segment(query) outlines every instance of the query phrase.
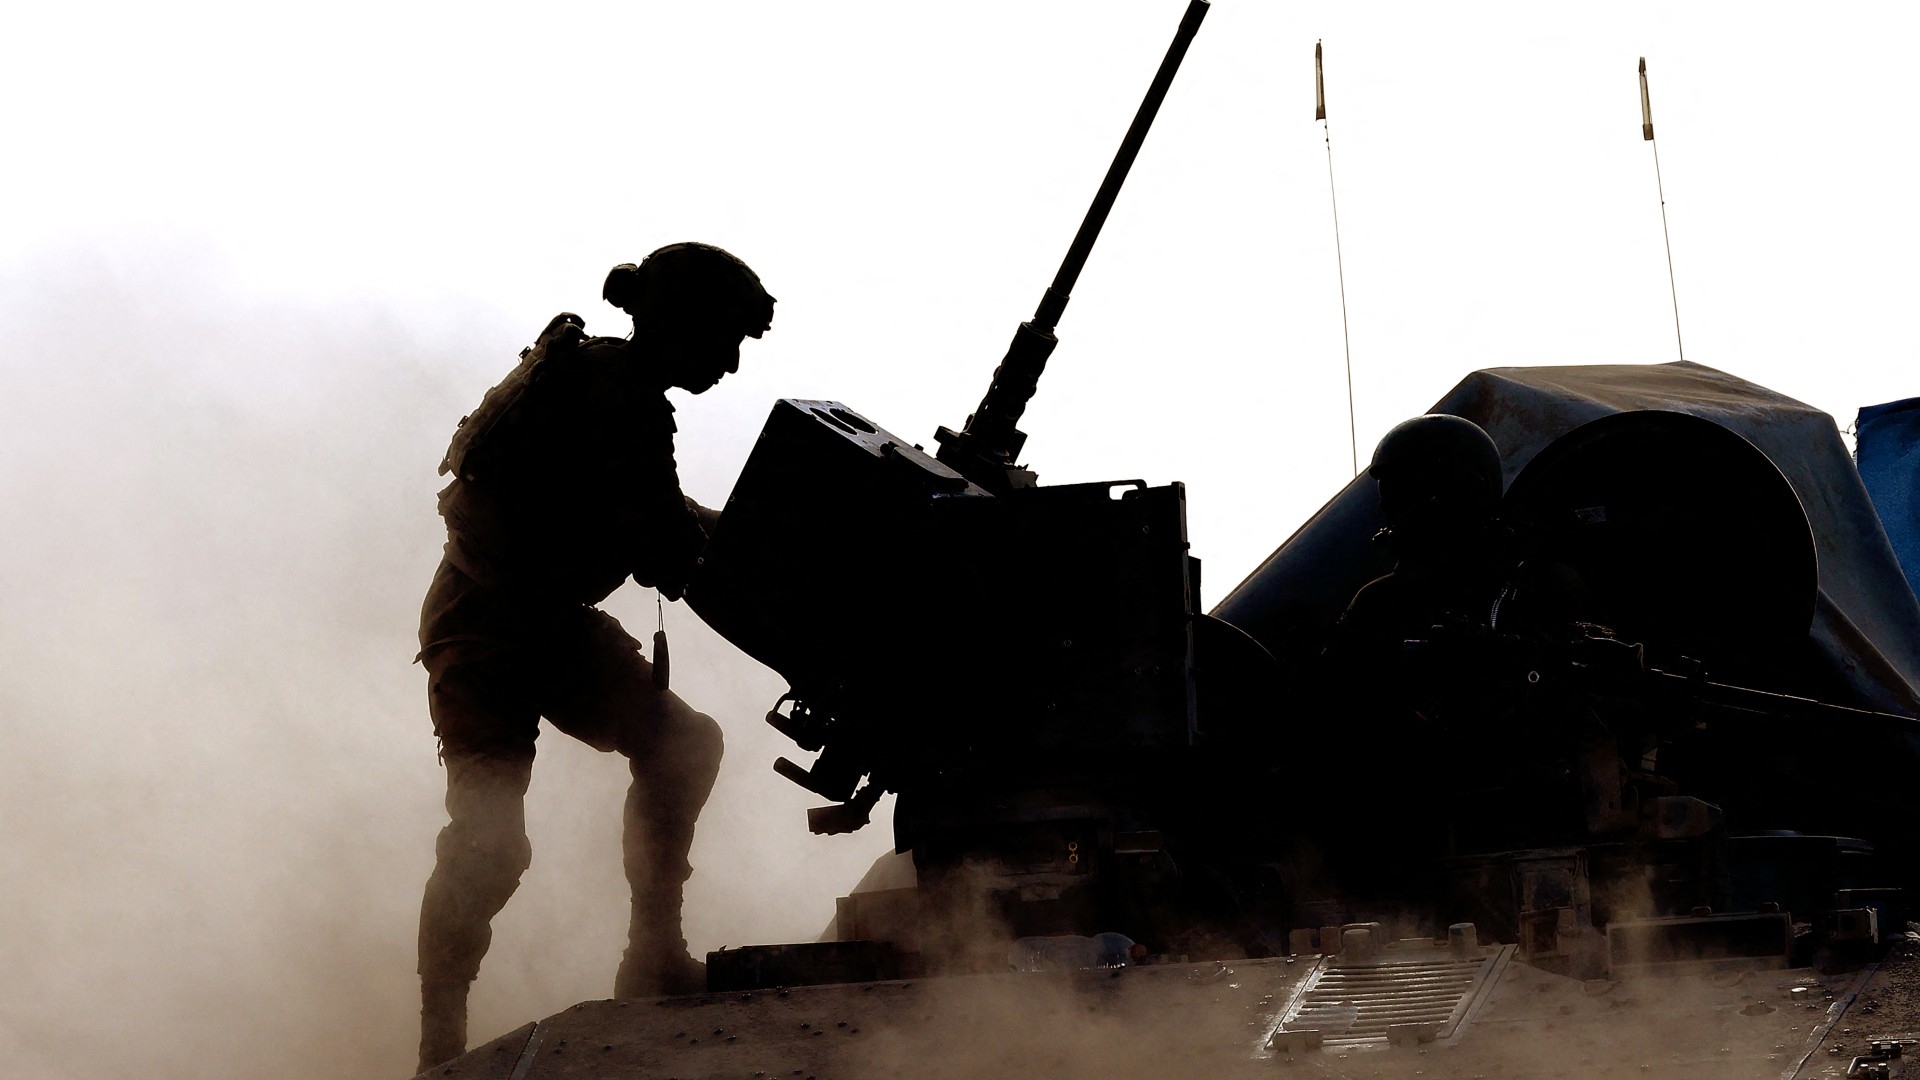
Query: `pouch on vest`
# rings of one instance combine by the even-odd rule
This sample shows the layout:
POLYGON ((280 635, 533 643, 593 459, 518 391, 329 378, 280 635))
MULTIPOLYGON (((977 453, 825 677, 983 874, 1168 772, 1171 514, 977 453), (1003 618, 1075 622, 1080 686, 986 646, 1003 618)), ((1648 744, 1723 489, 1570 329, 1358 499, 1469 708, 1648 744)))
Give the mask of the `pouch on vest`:
POLYGON ((441 475, 453 474, 459 479, 472 480, 466 465, 476 450, 522 398, 537 376, 542 363, 550 356, 573 349, 584 337, 584 323, 579 315, 563 311, 551 320, 533 345, 521 351, 519 362, 506 378, 487 392, 478 408, 460 420, 438 470, 441 475))

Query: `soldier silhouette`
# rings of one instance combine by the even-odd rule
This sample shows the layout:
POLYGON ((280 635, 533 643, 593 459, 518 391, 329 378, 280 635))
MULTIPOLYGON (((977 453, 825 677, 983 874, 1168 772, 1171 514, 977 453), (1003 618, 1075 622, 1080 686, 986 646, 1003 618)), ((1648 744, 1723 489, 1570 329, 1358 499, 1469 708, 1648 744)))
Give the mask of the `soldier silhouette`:
POLYGON ((671 386, 699 394, 738 368, 739 345, 769 329, 774 302, 748 265, 715 246, 680 242, 609 272, 602 297, 634 318, 631 338, 587 337, 578 315, 557 315, 509 376, 460 424, 440 471, 454 476, 438 500, 449 533, 444 555, 424 601, 420 633, 432 717, 447 775, 449 824, 438 834, 436 863, 423 897, 419 937, 422 1019, 419 1067, 423 1070, 465 1052, 467 993, 489 945, 491 919, 509 900, 532 856, 522 811, 542 715, 564 733, 629 758, 632 777, 623 818, 623 863, 633 893, 629 937, 613 989, 621 998, 704 990, 704 966, 687 954, 680 913, 695 823, 715 780, 722 751, 721 728, 656 682, 638 642, 596 606, 629 577, 676 600, 717 515, 682 495, 674 459, 671 386))
POLYGON ((1532 665, 1557 673, 1577 658, 1591 658, 1593 598, 1576 572, 1551 558, 1531 557, 1528 531, 1501 517, 1502 461, 1494 441, 1476 424, 1452 415, 1429 414, 1400 423, 1381 440, 1368 471, 1378 484, 1384 539, 1395 557, 1394 570, 1360 588, 1338 622, 1323 656, 1325 707, 1341 709, 1367 731, 1379 751, 1369 759, 1369 783, 1389 795, 1399 829, 1364 830, 1328 847, 1349 849, 1341 876, 1370 887, 1436 855, 1491 849, 1548 834, 1573 844, 1632 827, 1619 810, 1624 772, 1617 735, 1574 680, 1554 679, 1537 687, 1518 677, 1532 665))

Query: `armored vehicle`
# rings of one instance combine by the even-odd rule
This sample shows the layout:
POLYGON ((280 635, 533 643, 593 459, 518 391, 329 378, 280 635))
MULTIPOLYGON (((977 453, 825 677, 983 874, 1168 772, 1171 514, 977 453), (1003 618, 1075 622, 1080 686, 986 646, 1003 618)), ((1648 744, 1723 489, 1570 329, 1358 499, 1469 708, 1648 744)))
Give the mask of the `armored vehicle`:
POLYGON ((1432 410, 1476 421, 1498 445, 1505 482, 1501 513, 1528 557, 1568 568, 1588 585, 1587 615, 1558 635, 1501 632, 1499 616, 1401 643, 1443 689, 1403 716, 1323 659, 1350 596, 1388 568, 1375 480, 1357 476, 1210 612, 1199 611, 1179 488, 1134 483, 986 488, 841 403, 791 400, 776 404, 688 596, 714 625, 792 682, 770 719, 816 758, 778 770, 824 798, 808 823, 819 832, 860 827, 879 789, 898 791, 894 832, 907 880, 842 898, 832 940, 710 953, 708 995, 646 1002, 594 1001, 504 1036, 449 1066, 490 1076, 1254 1075, 1288 1065, 1334 1076, 1897 1076, 1920 1027, 1910 909, 1920 744, 1920 611, 1831 418, 1709 367, 1680 364, 1495 369, 1469 375, 1432 410))
POLYGON ((1696 363, 1499 369, 1471 373, 1430 411, 1475 422, 1498 449, 1501 496, 1484 537, 1494 575, 1481 614, 1420 627, 1372 653, 1340 654, 1342 615, 1359 589, 1394 570, 1376 479, 1362 472, 1217 605, 1203 612, 1180 484, 1039 484, 1016 425, 1055 344, 1054 325, 1206 3, 1194 1, 1094 207, 1034 318, 1020 327, 979 408, 931 452, 841 401, 784 400, 775 404, 685 595, 705 621, 790 683, 767 718, 812 759, 774 767, 822 799, 807 821, 816 833, 865 828, 882 793, 895 792, 893 873, 843 897, 827 940, 710 953, 708 994, 659 1000, 589 1002, 496 1039, 443 1069, 463 1076, 1240 1076, 1288 1068, 1335 1076, 1897 1076, 1920 1030, 1920 974, 1908 929, 1920 814, 1920 609, 1840 435, 1825 413, 1696 363), (1546 580, 1556 617, 1515 621, 1524 593, 1546 580))

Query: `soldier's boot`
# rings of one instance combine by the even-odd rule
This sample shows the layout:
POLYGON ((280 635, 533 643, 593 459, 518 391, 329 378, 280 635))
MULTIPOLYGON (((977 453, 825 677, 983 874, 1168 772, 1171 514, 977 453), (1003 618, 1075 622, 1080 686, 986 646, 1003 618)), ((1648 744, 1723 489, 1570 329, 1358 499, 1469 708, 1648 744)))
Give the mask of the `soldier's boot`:
POLYGON ((467 999, 470 982, 436 983, 423 979, 422 990, 421 1032, 416 1073, 423 1073, 464 1053, 467 1045, 467 999))
POLYGON ((695 994, 706 991, 706 965, 690 955, 681 930, 680 914, 681 886, 676 882, 669 888, 650 890, 649 895, 635 901, 629 929, 629 941, 616 974, 614 997, 624 999, 695 994))
POLYGON ((467 993, 491 941, 490 919, 506 904, 530 862, 530 846, 524 830, 523 796, 531 773, 531 760, 447 756, 449 822, 436 839, 436 865, 423 894, 418 943, 422 996, 419 1072, 463 1054, 467 1047, 467 993))
POLYGON ((661 724, 658 743, 630 761, 633 780, 625 803, 622 862, 632 890, 632 906, 627 947, 616 975, 615 996, 623 999, 699 993, 706 989, 706 965, 690 956, 682 930, 683 885, 692 872, 688 860, 696 822, 717 775, 722 749, 721 728, 708 717, 683 707, 661 724))

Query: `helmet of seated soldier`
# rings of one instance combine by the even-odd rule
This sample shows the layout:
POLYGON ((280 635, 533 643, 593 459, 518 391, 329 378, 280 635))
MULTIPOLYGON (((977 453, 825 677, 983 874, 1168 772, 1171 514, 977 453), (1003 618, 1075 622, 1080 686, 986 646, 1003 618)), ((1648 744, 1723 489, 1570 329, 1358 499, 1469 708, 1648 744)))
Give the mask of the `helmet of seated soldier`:
POLYGON ((756 273, 744 261, 717 246, 684 241, 657 249, 639 264, 623 263, 611 269, 603 286, 603 299, 634 317, 636 333, 714 332, 759 338, 770 326, 775 298, 768 294, 756 273))
POLYGON ((1503 490, 1501 460, 1497 446, 1483 428, 1461 417, 1430 413, 1404 421, 1389 431, 1378 444, 1367 472, 1378 482, 1382 512, 1397 550, 1443 544, 1452 539, 1464 539, 1495 517, 1503 490))

